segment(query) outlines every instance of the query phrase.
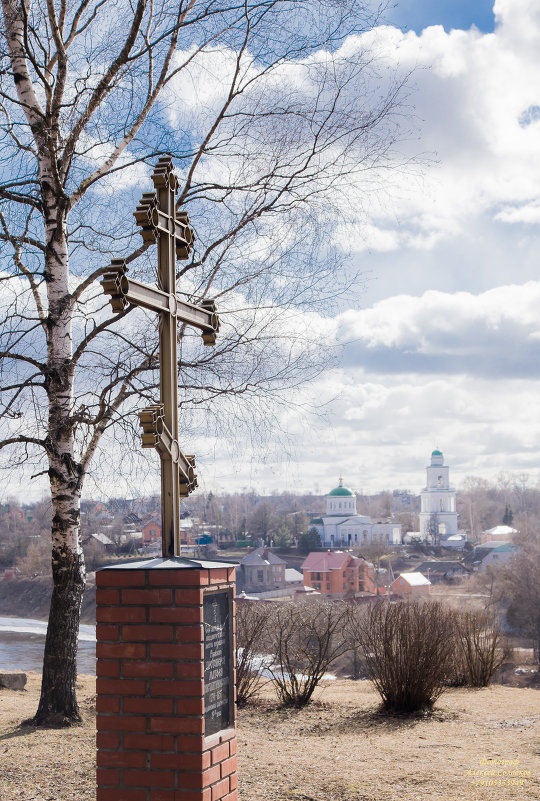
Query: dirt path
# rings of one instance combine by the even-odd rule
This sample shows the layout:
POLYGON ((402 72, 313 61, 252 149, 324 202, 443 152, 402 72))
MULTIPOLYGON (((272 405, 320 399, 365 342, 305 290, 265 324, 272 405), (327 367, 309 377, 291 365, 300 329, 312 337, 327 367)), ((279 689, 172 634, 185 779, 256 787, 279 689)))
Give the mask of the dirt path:
MULTIPOLYGON (((499 686, 483 690, 452 689, 440 698, 435 714, 428 718, 385 718, 376 714, 377 697, 367 682, 331 681, 318 695, 316 703, 301 711, 279 711, 267 704, 259 709, 243 710, 239 716, 239 801, 428 801, 537 801, 540 795, 540 691, 499 686), (492 773, 504 770, 514 772, 512 776, 492 773)), ((94 778, 94 678, 79 677, 79 697, 85 719, 85 725, 68 730, 38 731, 17 726, 36 709, 40 676, 29 673, 28 690, 22 693, 0 691, 0 801, 95 801, 94 778)))

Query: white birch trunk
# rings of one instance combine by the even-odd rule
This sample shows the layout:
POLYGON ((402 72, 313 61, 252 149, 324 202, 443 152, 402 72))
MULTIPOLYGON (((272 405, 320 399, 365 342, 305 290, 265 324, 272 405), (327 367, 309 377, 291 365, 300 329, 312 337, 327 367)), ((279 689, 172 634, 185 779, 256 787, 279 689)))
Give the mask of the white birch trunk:
POLYGON ((85 582, 85 570, 80 531, 80 498, 82 486, 82 472, 74 457, 74 435, 71 417, 73 408, 72 315, 69 287, 69 259, 66 229, 66 198, 56 170, 57 130, 51 118, 47 116, 41 107, 29 73, 24 42, 24 20, 20 5, 13 0, 2 0, 9 51, 18 98, 32 131, 37 151, 46 247, 45 268, 48 308, 46 321, 47 357, 45 380, 49 407, 47 446, 52 503, 52 559, 53 589, 45 649, 41 697, 35 720, 39 723, 61 723, 80 719, 76 698, 76 661, 80 613, 85 582))

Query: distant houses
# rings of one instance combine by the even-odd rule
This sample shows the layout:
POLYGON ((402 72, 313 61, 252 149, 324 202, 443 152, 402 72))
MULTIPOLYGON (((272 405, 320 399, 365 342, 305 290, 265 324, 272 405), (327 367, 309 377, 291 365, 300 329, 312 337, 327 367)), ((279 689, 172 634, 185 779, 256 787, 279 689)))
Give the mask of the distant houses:
POLYGON ((448 581, 461 581, 467 578, 473 570, 469 567, 465 566, 462 562, 454 560, 443 560, 439 561, 433 560, 423 562, 416 567, 416 571, 423 574, 433 583, 448 581))
POLYGON ((302 565, 304 585, 313 589, 328 598, 351 598, 360 593, 376 593, 374 565, 362 558, 353 556, 350 552, 328 550, 324 552, 311 552, 302 565))
POLYGON ((412 572, 408 573, 403 573, 394 580, 390 586, 390 593, 405 597, 416 597, 429 595, 431 590, 431 581, 425 577, 421 572, 412 572))
POLYGON ((509 561, 520 551, 519 547, 510 542, 489 541, 475 547, 471 552, 466 555, 463 561, 465 565, 469 566, 474 570, 482 571, 490 567, 496 567, 509 561))

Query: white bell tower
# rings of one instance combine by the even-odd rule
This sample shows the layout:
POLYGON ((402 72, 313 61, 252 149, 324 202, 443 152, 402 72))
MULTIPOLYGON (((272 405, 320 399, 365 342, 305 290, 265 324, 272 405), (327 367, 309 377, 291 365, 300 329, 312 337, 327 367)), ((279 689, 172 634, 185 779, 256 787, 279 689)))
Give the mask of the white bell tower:
POLYGON ((426 486, 420 494, 421 502, 421 509, 419 517, 421 539, 436 544, 442 539, 458 534, 458 514, 456 508, 456 492, 449 484, 449 467, 444 464, 444 458, 442 452, 436 449, 431 453, 431 464, 426 468, 427 476, 426 486))

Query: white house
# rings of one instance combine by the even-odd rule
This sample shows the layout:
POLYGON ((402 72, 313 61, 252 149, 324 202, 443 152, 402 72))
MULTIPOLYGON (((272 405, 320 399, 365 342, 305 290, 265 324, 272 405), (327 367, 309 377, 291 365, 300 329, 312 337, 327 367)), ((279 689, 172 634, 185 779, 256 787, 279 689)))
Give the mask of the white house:
POLYGON ((326 498, 326 515, 310 520, 309 528, 315 528, 319 534, 323 546, 330 549, 337 548, 347 548, 380 542, 386 544, 401 544, 401 523, 373 522, 369 516, 357 514, 356 497, 351 490, 343 486, 343 479, 340 477, 338 486, 330 491, 326 498))

